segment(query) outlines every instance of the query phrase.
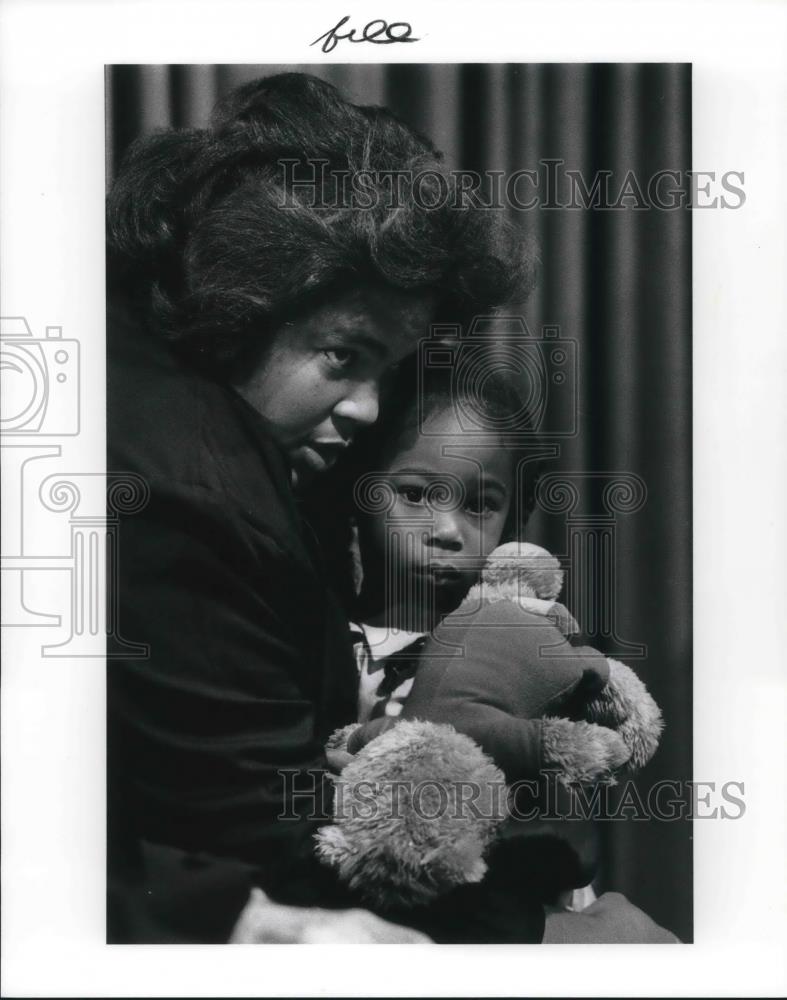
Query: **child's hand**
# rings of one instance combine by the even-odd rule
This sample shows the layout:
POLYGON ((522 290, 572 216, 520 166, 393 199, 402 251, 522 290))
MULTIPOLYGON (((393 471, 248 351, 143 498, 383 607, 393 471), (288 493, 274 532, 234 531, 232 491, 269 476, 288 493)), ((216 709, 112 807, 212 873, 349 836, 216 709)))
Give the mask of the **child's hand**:
POLYGON ((338 775, 352 758, 353 754, 348 748, 348 741, 350 737, 359 727, 359 723, 353 723, 334 731, 326 742, 325 753, 328 771, 332 774, 338 775))
POLYGON ((352 754, 356 754, 372 740, 384 732, 395 726, 398 720, 394 717, 384 716, 380 718, 375 719, 361 725, 350 734, 347 743, 347 750, 352 754))
POLYGON ((334 774, 339 774, 343 769, 361 749, 377 736, 391 728, 396 724, 397 720, 392 717, 385 716, 363 724, 352 724, 334 732, 327 742, 325 753, 329 771, 334 774))
POLYGON ((340 774, 343 768, 353 759, 353 755, 345 750, 326 748, 325 754, 329 771, 334 774, 340 774))

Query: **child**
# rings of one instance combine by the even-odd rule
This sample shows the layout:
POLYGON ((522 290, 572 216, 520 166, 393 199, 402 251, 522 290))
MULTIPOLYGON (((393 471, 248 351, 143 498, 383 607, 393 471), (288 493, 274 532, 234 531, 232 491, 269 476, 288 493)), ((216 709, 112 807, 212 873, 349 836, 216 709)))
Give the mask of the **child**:
MULTIPOLYGON (((417 399, 411 389, 408 402, 398 395, 396 413, 389 413, 363 450, 365 469, 357 478, 355 491, 361 575, 358 602, 356 656, 360 673, 359 721, 367 724, 354 734, 347 749, 354 751, 392 724, 407 706, 416 676, 424 643, 434 658, 435 628, 454 611, 478 578, 486 558, 502 542, 520 538, 532 505, 534 478, 522 445, 511 447, 497 428, 523 409, 516 386, 504 373, 484 379, 484 394, 457 398, 450 372, 426 369, 417 399), (459 415, 473 406, 476 427, 470 435, 459 415)), ((498 706, 474 717, 452 715, 448 701, 441 722, 448 722, 477 741, 504 771, 508 781, 537 777, 550 762, 543 755, 541 720, 516 718, 506 672, 527 671, 526 663, 495 663, 493 677, 479 663, 464 661, 465 674, 478 689, 495 688, 498 706)), ((593 873, 593 828, 583 822, 550 826, 541 821, 525 825, 532 840, 519 873, 547 903, 591 880, 593 873)), ((529 614, 533 655, 552 657, 556 670, 565 667, 567 654, 588 687, 602 687, 607 677, 605 657, 590 648, 572 646, 548 619, 529 614)), ((517 823, 517 837, 525 829, 517 823)))

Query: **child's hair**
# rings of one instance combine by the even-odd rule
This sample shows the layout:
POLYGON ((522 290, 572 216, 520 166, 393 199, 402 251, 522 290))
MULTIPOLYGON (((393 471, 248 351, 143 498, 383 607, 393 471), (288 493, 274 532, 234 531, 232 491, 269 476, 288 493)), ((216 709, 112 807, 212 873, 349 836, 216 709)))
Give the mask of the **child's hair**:
POLYGON ((209 128, 167 130, 137 141, 128 151, 108 199, 109 276, 113 290, 134 305, 148 328, 171 341, 188 360, 212 375, 233 371, 258 349, 272 329, 284 319, 345 288, 376 281, 398 289, 430 291, 436 299, 435 315, 455 318, 526 296, 532 283, 535 255, 511 225, 458 200, 455 181, 431 143, 384 108, 356 106, 345 100, 332 85, 306 74, 289 73, 256 80, 232 92, 218 108, 209 128))

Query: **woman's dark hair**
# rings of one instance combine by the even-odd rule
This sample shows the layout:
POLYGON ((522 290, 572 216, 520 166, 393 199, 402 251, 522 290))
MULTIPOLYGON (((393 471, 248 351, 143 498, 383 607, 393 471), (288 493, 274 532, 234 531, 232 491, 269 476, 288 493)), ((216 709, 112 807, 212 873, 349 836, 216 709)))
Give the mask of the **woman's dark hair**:
POLYGON ((491 213, 465 206, 433 145, 383 108, 355 106, 343 99, 334 87, 309 75, 289 73, 254 81, 232 92, 217 108, 209 128, 164 131, 137 141, 129 150, 108 199, 108 260, 111 290, 130 300, 149 328, 168 338, 193 363, 214 374, 227 373, 285 317, 346 286, 378 281, 400 289, 431 290, 437 297, 436 317, 459 321, 526 294, 532 281, 533 258, 509 228, 491 213))

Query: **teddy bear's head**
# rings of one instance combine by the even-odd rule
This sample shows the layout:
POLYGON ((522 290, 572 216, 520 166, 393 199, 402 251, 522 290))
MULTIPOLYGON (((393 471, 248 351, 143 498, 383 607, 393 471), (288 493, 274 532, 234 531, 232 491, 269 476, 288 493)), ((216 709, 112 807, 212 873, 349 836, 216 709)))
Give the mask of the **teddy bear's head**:
POLYGON ((316 835, 318 856, 337 870, 343 881, 377 907, 410 906, 425 903, 457 885, 481 881, 487 869, 483 856, 500 823, 508 814, 508 795, 503 774, 473 741, 448 725, 417 721, 403 721, 367 744, 344 769, 336 781, 333 824, 322 828, 316 835))
POLYGON ((511 600, 517 602, 522 598, 535 598, 555 602, 563 586, 563 572, 557 559, 544 549, 531 543, 509 542, 495 548, 487 558, 483 568, 480 582, 473 587, 468 595, 468 601, 477 603, 486 601, 511 600))

